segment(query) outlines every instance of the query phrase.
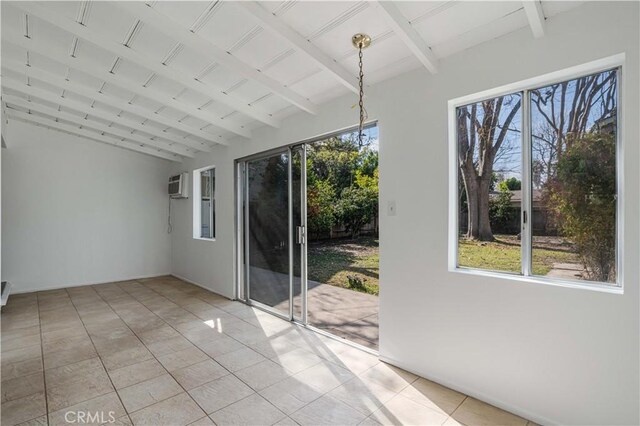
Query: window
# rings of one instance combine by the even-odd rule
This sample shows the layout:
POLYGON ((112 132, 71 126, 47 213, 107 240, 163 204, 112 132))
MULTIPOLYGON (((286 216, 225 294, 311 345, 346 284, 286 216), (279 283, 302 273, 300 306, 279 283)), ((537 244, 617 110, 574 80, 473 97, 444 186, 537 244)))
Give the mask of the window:
POLYGON ((618 189, 617 150, 618 144, 618 84, 620 69, 615 67, 544 85, 529 85, 499 96, 464 102, 452 101, 452 173, 456 199, 451 203, 456 210, 452 220, 451 243, 452 247, 450 265, 457 270, 495 272, 557 282, 595 284, 613 286, 619 285, 618 234, 618 189))
POLYGON ((459 233, 458 262, 459 266, 517 273, 521 272, 520 227, 520 207, 514 199, 515 191, 521 192, 522 177, 521 168, 522 147, 521 138, 522 94, 516 93, 490 99, 457 108, 458 163, 459 183, 458 197, 459 201, 459 233))
POLYGON ((205 168, 195 170, 193 174, 194 199, 193 214, 193 237, 197 239, 204 239, 213 240, 215 237, 215 167, 210 166, 205 168))

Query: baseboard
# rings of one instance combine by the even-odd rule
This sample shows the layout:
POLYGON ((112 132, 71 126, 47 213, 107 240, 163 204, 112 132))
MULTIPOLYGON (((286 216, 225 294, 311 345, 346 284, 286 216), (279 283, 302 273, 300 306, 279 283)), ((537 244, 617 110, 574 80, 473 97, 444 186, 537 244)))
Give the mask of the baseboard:
POLYGON ((437 383, 441 385, 477 399, 541 425, 552 426, 561 424, 521 408, 504 402, 504 401, 496 399, 474 389, 464 386, 430 375, 425 375, 421 372, 418 372, 398 361, 382 355, 378 358, 384 362, 403 369, 419 376, 437 383))
POLYGON ((201 284, 186 278, 174 273, 170 273, 169 275, 181 280, 199 287, 204 289, 210 292, 230 300, 235 300, 237 299, 230 298, 227 296, 221 294, 201 284))
POLYGON ((114 279, 105 281, 103 280, 92 282, 88 282, 72 284, 48 286, 44 287, 39 287, 34 289, 30 289, 25 291, 21 291, 14 286, 12 288, 12 294, 21 294, 60 289, 85 286, 92 285, 96 285, 116 282, 137 280, 139 279, 152 278, 171 275, 170 271, 165 273, 157 273, 149 275, 141 276, 125 277, 121 277, 114 279))

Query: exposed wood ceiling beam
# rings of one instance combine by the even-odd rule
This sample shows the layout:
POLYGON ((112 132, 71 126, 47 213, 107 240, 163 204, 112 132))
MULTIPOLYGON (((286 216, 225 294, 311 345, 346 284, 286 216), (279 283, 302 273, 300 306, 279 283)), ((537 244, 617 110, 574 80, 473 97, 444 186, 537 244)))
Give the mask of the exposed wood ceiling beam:
POLYGON ((545 28, 545 17, 542 8, 541 2, 538 0, 526 0, 522 2, 530 27, 535 38, 539 38, 544 36, 545 28))
MULTIPOLYGON (((90 128, 100 132, 104 132, 119 137, 167 151, 183 156, 190 157, 195 157, 194 153, 181 145, 172 145, 155 140, 147 138, 138 134, 132 133, 105 125, 95 121, 88 120, 71 113, 63 111, 59 111, 53 108, 30 101, 11 95, 3 94, 2 99, 9 104, 14 105, 74 123, 80 126, 90 128)), ((81 114, 85 112, 80 111, 81 114)))
MULTIPOLYGON (((9 89, 31 96, 77 111, 84 112, 93 116, 99 118, 127 127, 132 128, 159 138, 165 139, 177 144, 186 144, 187 140, 175 136, 161 130, 158 130, 148 126, 143 125, 139 122, 115 115, 93 108, 88 107, 84 103, 61 97, 53 92, 30 86, 28 86, 21 81, 4 76, 2 80, 2 86, 9 89)), ((196 146, 191 148, 198 149, 196 146)))
POLYGON ((438 60, 434 54, 420 35, 411 25, 408 20, 396 6, 393 1, 377 1, 371 3, 385 18, 392 28, 394 32, 405 44, 424 66, 432 73, 437 73, 438 65, 438 60))
POLYGON ((154 27, 187 46, 204 55, 209 55, 212 59, 236 73, 240 76, 254 80, 289 102, 310 114, 317 114, 317 107, 307 99, 270 77, 261 72, 229 53, 212 42, 195 33, 143 2, 133 1, 135 2, 115 2, 114 5, 128 11, 148 25, 154 27))
MULTIPOLYGON (((44 7, 32 2, 17 2, 12 4, 33 16, 70 33, 75 36, 98 46, 110 52, 115 55, 148 69, 161 76, 211 98, 268 125, 276 127, 280 124, 266 113, 248 105, 199 81, 187 76, 183 72, 160 63, 153 58, 141 52, 114 41, 103 35, 83 25, 56 13, 49 8, 44 7)), ((145 9, 153 10, 141 2, 140 4, 145 9)), ((113 5, 119 5, 115 1, 113 5)), ((225 51, 225 55, 230 56, 225 51)), ((162 31, 167 32, 166 28, 162 31)), ((190 35, 189 30, 185 29, 190 35)), ((175 22, 169 19, 171 23, 175 22)))
MULTIPOLYGON (((70 82, 63 77, 31 66, 22 65, 18 62, 5 60, 2 64, 2 68, 15 72, 27 75, 29 77, 41 81, 69 92, 74 93, 105 104, 117 109, 145 118, 158 123, 164 126, 171 127, 196 136, 206 139, 210 134, 167 117, 163 117, 147 109, 117 98, 105 95, 96 89, 70 82)), ((177 143, 181 143, 201 151, 211 152, 211 147, 203 142, 183 138, 177 143)), ((223 140, 216 143, 225 143, 223 140)), ((138 125, 137 129, 142 130, 138 125)))
POLYGON ((120 141, 109 138, 88 130, 77 128, 73 126, 19 111, 15 110, 7 110, 8 117, 18 120, 37 124, 57 130, 62 131, 108 144, 120 147, 176 162, 181 162, 182 158, 176 155, 146 147, 139 146, 138 144, 127 141, 120 141))
MULTIPOLYGON (((24 37, 7 34, 2 37, 3 43, 8 43, 62 64, 74 70, 77 70, 102 80, 110 84, 164 105, 207 122, 217 127, 226 129, 238 134, 246 134, 249 132, 229 123, 225 123, 224 126, 218 123, 225 121, 213 116, 213 114, 188 105, 170 96, 161 93, 151 88, 142 86, 129 80, 94 65, 90 62, 76 57, 67 56, 61 57, 54 55, 47 49, 40 46, 31 39, 24 37)), ((207 132, 208 140, 215 137, 214 142, 225 145, 229 143, 220 136, 210 135, 207 132)))
POLYGON ((260 21, 263 26, 285 39, 290 45, 296 48, 323 69, 331 73, 334 78, 354 93, 359 93, 359 89, 356 83, 356 77, 352 75, 348 70, 339 64, 332 58, 280 19, 260 5, 257 1, 242 1, 234 3, 243 8, 260 21))

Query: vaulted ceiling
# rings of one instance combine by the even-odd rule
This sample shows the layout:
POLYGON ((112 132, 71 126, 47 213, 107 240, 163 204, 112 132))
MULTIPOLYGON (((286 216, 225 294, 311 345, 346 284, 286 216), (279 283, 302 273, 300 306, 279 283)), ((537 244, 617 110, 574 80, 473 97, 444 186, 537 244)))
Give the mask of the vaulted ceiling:
POLYGON ((403 2, 333 1, 240 2, 226 1, 91 2, 87 1, 51 2, 2 2, 2 109, 8 119, 20 120, 175 161, 209 151, 217 144, 242 143, 257 126, 279 126, 282 118, 298 112, 315 114, 319 104, 344 94, 357 91, 357 53, 351 44, 351 36, 359 31, 371 35, 374 43, 366 52, 366 84, 372 84, 422 66, 435 74, 440 59, 529 25, 534 37, 543 37, 545 20, 575 6, 578 2, 536 1, 461 2, 452 0, 403 2))

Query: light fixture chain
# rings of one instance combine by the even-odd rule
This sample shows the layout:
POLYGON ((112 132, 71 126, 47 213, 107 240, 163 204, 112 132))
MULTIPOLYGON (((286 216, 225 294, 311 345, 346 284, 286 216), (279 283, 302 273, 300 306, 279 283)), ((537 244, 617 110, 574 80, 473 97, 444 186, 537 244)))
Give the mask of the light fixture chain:
POLYGON ((352 43, 354 47, 358 49, 359 84, 359 113, 358 140, 359 146, 363 147, 363 139, 364 123, 367 118, 367 113, 364 107, 364 84, 363 61, 363 49, 367 48, 371 43, 371 37, 363 33, 357 33, 352 38, 352 43))
POLYGON ((361 148, 363 144, 363 133, 365 117, 364 104, 363 99, 364 95, 363 82, 364 77, 363 70, 363 59, 362 45, 359 46, 359 107, 360 113, 358 141, 361 148))

